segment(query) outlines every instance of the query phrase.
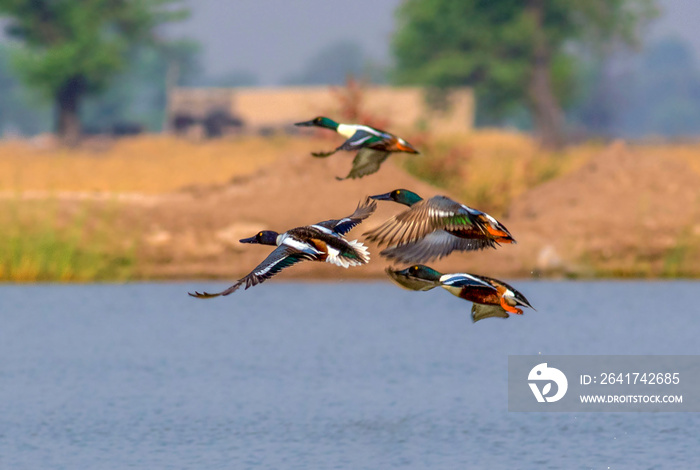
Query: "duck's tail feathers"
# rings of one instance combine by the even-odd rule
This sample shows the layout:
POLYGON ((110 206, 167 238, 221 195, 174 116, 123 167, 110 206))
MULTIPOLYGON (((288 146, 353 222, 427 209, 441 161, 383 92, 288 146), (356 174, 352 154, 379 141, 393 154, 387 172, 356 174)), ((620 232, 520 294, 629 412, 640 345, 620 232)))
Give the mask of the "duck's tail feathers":
POLYGON ((351 241, 347 241, 347 248, 342 252, 336 249, 329 247, 328 254, 326 261, 344 268, 366 264, 370 261, 370 255, 367 247, 357 240, 353 240, 351 241))

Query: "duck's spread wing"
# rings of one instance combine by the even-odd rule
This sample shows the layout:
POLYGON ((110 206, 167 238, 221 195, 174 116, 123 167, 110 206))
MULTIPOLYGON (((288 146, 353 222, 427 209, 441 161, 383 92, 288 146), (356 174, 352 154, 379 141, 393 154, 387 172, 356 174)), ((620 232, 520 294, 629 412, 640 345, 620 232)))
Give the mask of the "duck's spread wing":
POLYGON ((336 153, 337 151, 337 149, 335 150, 324 152, 312 152, 311 155, 318 158, 325 158, 330 156, 336 153))
POLYGON ((236 282, 236 283, 225 290, 217 293, 199 292, 195 291, 194 293, 188 293, 190 296, 201 299, 205 299, 228 295, 234 292, 245 282, 245 278, 236 282))
POLYGON ((473 322, 476 322, 483 319, 492 317, 503 318, 508 318, 509 314, 500 306, 479 304, 474 303, 471 310, 471 314, 473 322))
POLYGON ((365 148, 365 147, 370 146, 384 139, 380 134, 373 134, 367 130, 359 129, 353 135, 334 150, 326 152, 312 152, 313 157, 324 158, 330 156, 339 151, 353 151, 365 148))
POLYGON ((398 246, 422 239, 436 230, 456 230, 476 223, 463 206, 443 196, 436 196, 430 199, 418 202, 405 211, 393 217, 376 229, 366 234, 369 241, 375 241, 380 245, 385 244, 389 246, 398 246))
POLYGON ((394 270, 391 268, 386 268, 385 271, 391 280, 401 287, 409 290, 420 291, 428 291, 440 285, 439 282, 435 281, 427 280, 415 277, 410 277, 406 275, 402 275, 400 271, 394 270))
POLYGON ((217 293, 197 292, 188 294, 197 298, 211 298, 219 296, 225 296, 234 292, 245 283, 245 289, 261 283, 278 273, 283 269, 306 259, 311 259, 311 255, 299 251, 287 245, 282 244, 270 253, 266 259, 261 263, 249 274, 225 290, 217 293))
POLYGON ((353 228, 359 224, 376 210, 377 202, 369 198, 365 198, 365 200, 360 202, 353 214, 341 219, 333 219, 321 222, 315 225, 326 228, 340 235, 345 235, 353 228))
POLYGON ((358 129, 355 133, 336 149, 337 150, 351 151, 360 149, 368 146, 384 138, 380 132, 373 133, 368 130, 358 129))
POLYGON ((437 230, 418 240, 385 249, 379 253, 388 259, 397 261, 408 264, 421 263, 445 257, 454 251, 470 251, 483 249, 489 247, 495 247, 495 243, 489 239, 467 239, 454 236, 443 230, 437 230))
POLYGON ((344 178, 338 177, 335 178, 339 180, 359 178, 372 174, 378 171, 381 165, 389 156, 390 152, 368 148, 362 148, 353 159, 352 168, 348 175, 344 178))

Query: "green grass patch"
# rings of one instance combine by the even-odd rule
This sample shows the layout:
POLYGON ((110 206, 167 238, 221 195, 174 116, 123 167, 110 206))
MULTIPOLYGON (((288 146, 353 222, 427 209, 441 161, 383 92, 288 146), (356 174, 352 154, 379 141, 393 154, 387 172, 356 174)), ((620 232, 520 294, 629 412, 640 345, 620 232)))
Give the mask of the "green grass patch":
POLYGON ((692 227, 686 227, 679 235, 674 246, 667 250, 663 259, 663 268, 660 276, 667 278, 677 278, 698 277, 698 266, 700 266, 700 247, 698 246, 700 239, 692 236, 692 227))
POLYGON ((88 217, 88 209, 83 209, 71 216, 59 215, 55 204, 51 203, 42 207, 24 212, 25 204, 15 202, 7 213, 0 232, 0 244, 3 248, 0 252, 0 280, 18 282, 53 281, 67 282, 72 281, 124 280, 132 278, 135 262, 133 249, 129 247, 125 248, 112 240, 109 230, 109 214, 102 213, 96 217, 88 217))

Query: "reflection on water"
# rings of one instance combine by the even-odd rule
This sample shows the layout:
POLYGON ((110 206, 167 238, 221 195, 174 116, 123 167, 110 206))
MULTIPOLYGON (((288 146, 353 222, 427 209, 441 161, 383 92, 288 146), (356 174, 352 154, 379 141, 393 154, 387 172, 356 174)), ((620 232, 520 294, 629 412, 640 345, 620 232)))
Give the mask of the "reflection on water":
POLYGON ((699 311, 697 302, 698 282, 515 282, 538 310, 509 320, 489 319, 471 325, 468 304, 442 291, 408 292, 386 283, 290 284, 277 281, 220 299, 201 301, 187 297, 187 290, 216 290, 212 283, 54 286, 0 285, 0 468, 473 468, 697 468, 698 418, 690 413, 547 414, 507 412, 507 355, 516 354, 698 354, 699 311))

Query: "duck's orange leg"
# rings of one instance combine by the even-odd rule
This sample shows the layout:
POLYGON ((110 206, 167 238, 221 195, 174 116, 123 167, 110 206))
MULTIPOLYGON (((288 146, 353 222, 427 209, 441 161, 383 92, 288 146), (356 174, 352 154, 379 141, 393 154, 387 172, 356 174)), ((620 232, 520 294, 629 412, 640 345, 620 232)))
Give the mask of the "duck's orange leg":
POLYGON ((507 304, 504 296, 500 296, 500 304, 504 310, 508 312, 513 314, 522 315, 523 311, 519 308, 513 307, 507 304))

